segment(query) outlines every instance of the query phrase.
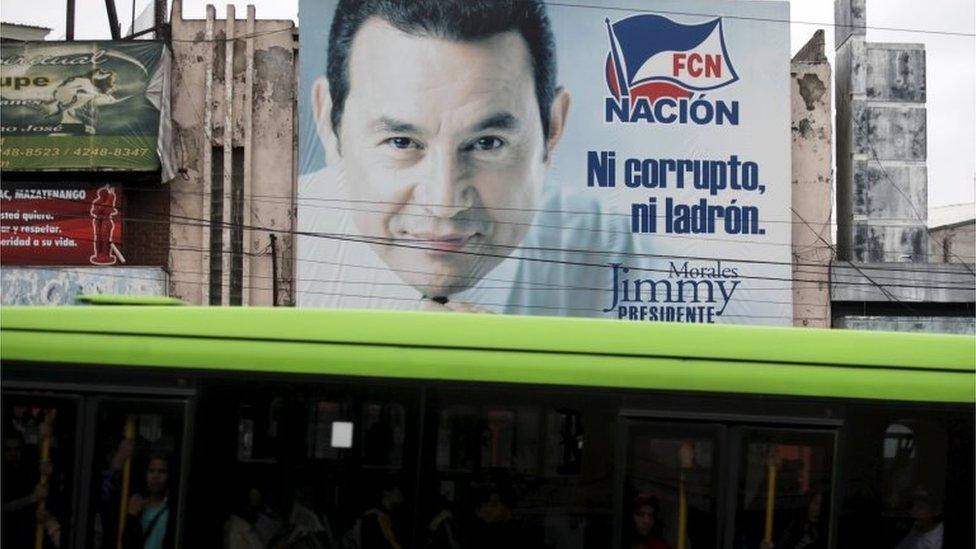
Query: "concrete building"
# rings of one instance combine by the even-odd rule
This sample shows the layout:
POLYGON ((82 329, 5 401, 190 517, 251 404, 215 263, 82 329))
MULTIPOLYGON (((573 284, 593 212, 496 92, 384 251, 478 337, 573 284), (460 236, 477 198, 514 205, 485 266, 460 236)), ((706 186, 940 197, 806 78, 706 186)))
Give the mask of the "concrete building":
POLYGON ((930 209, 928 226, 929 238, 929 257, 931 262, 958 263, 976 263, 976 203, 965 203, 930 209))
POLYGON ((292 20, 256 20, 255 7, 249 6, 244 19, 237 19, 233 6, 228 5, 226 20, 216 20, 214 6, 208 6, 206 20, 183 19, 181 0, 172 3, 171 33, 174 59, 173 122, 180 177, 171 183, 171 213, 173 217, 169 263, 171 269, 170 294, 193 304, 254 305, 288 304, 293 302, 292 250, 294 225, 295 139, 296 42, 292 20))
POLYGON ((6 22, 0 22, 0 40, 5 41, 41 41, 47 39, 52 29, 45 27, 6 22))
POLYGON ((925 50, 922 44, 873 43, 865 41, 866 0, 835 0, 836 24, 837 180, 837 259, 832 267, 831 291, 833 326, 845 328, 964 333, 974 333, 974 273, 971 263, 940 263, 939 256, 931 257, 927 225, 926 110, 925 50))
POLYGON ((791 68, 792 142, 792 229, 794 326, 830 328, 829 268, 833 253, 831 246, 832 129, 831 94, 831 69, 824 51, 824 33, 819 29, 803 48, 793 57, 791 68))

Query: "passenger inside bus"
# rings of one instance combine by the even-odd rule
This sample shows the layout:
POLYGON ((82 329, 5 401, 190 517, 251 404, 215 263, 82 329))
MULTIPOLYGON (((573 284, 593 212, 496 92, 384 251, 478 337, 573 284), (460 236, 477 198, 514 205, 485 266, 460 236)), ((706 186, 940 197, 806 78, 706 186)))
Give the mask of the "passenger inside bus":
POLYGON ((663 536, 664 529, 660 516, 660 505, 657 498, 651 495, 641 494, 634 499, 633 508, 631 537, 628 547, 632 549, 670 549, 663 536))
POLYGON ((347 546, 374 549, 401 549, 401 538, 397 534, 398 511, 404 502, 404 497, 398 481, 394 476, 380 479, 373 492, 375 496, 374 505, 364 512, 346 535, 347 546))
POLYGON ((61 440, 61 428, 66 419, 63 413, 61 423, 57 421, 58 408, 52 407, 14 405, 5 410, 3 446, 3 547, 61 547, 62 535, 62 518, 69 515, 68 476, 63 465, 68 457, 62 455, 61 440))
POLYGON ((943 530, 941 502, 928 489, 920 488, 913 493, 913 501, 910 512, 914 522, 912 528, 903 540, 897 545, 896 549, 941 549, 943 545, 943 530))
POLYGON ((776 542, 764 541, 760 544, 761 549, 822 549, 827 546, 826 525, 821 519, 824 499, 822 491, 814 491, 809 494, 807 507, 800 516, 793 518, 783 532, 776 538, 776 542))
POLYGON ((145 489, 143 493, 136 493, 130 497, 127 508, 127 518, 123 546, 127 549, 161 549, 172 546, 175 521, 171 519, 168 495, 169 458, 163 454, 156 454, 150 457, 145 474, 145 489))
POLYGON ((98 549, 116 548, 133 549, 169 549, 174 547, 177 528, 177 502, 179 461, 174 450, 179 446, 176 434, 180 432, 181 416, 177 411, 147 413, 150 406, 119 400, 106 400, 100 407, 98 415, 97 446, 105 457, 94 462, 92 473, 92 513, 90 517, 89 546, 98 549))

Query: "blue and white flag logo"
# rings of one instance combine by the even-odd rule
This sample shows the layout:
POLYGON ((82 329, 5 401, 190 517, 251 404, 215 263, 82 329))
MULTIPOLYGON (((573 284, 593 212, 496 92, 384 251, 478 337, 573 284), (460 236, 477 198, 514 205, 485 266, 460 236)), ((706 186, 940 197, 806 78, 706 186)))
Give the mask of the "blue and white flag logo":
POLYGON ((725 43, 721 17, 701 24, 685 25, 659 15, 643 14, 626 18, 614 23, 606 19, 610 42, 610 50, 606 63, 606 82, 614 97, 645 97, 651 101, 661 97, 690 98, 694 93, 717 89, 728 85, 738 80, 725 43))

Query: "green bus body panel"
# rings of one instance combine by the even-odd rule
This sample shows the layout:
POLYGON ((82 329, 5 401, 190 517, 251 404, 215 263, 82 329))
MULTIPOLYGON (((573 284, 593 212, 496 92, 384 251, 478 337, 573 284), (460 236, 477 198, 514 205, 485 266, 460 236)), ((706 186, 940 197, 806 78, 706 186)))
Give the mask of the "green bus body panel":
POLYGON ((976 340, 971 337, 806 329, 638 323, 600 320, 453 314, 299 309, 105 306, 61 308, 3 308, 0 312, 0 356, 5 361, 41 362, 403 378, 410 379, 525 383, 578 386, 942 402, 976 402, 976 340))

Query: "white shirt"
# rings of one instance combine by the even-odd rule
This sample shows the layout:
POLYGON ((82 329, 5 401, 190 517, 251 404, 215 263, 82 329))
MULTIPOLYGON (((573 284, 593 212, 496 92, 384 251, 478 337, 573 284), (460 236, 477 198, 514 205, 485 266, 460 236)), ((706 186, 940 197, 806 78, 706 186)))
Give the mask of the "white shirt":
MULTIPOLYGON (((539 209, 520 246, 472 287, 450 297, 490 312, 513 314, 589 317, 610 317, 603 309, 609 307, 612 284, 611 262, 628 263, 627 253, 633 250, 632 237, 618 217, 604 212, 596 200, 549 190, 535 207, 539 209), (594 250, 600 253, 578 253, 571 250, 594 250)), ((300 178, 298 209, 298 257, 297 305, 312 307, 414 310, 421 306, 422 293, 405 282, 380 259, 368 244, 305 234, 332 235, 358 235, 351 209, 371 207, 366 204, 345 202, 340 186, 326 169, 300 178)))
POLYGON ((940 522, 936 527, 929 531, 924 533, 917 532, 913 529, 898 545, 895 549, 942 549, 943 545, 943 523, 940 522))

